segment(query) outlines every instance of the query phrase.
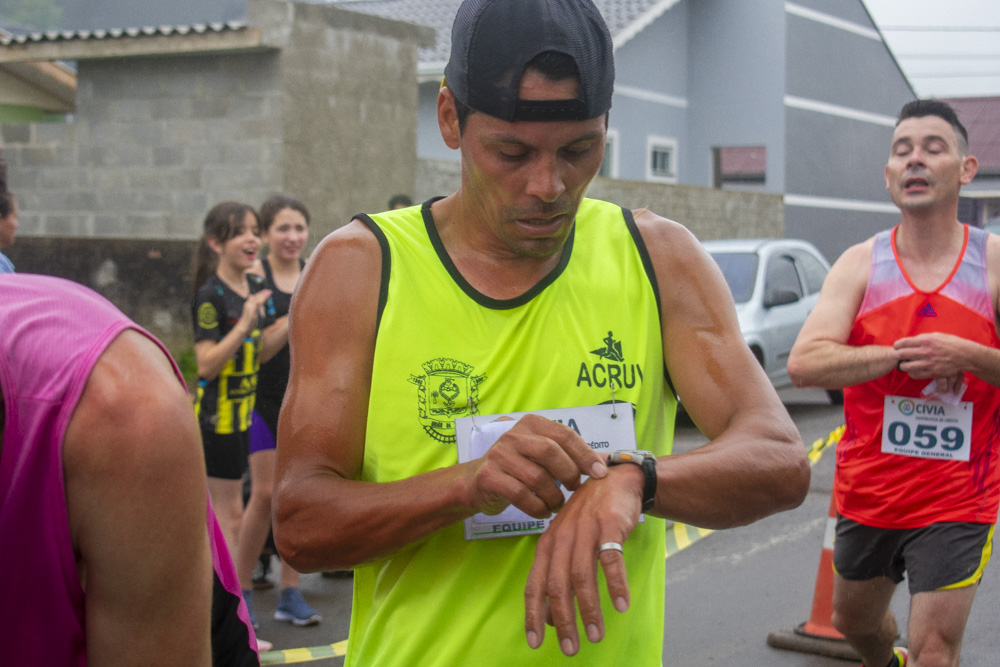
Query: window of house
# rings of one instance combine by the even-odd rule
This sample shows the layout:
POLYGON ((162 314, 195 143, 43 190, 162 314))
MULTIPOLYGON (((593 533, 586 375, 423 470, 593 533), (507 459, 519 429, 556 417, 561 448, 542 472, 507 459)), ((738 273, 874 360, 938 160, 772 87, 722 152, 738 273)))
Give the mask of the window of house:
POLYGON ((677 183, 677 139, 653 136, 649 136, 647 142, 647 162, 646 179, 649 181, 671 183, 677 183))
POLYGON ((713 183, 715 187, 723 187, 727 185, 763 185, 766 181, 766 146, 735 146, 733 147, 719 147, 713 149, 713 183))
POLYGON ((618 178, 618 129, 608 128, 607 133, 604 158, 598 173, 599 176, 614 178, 618 178))

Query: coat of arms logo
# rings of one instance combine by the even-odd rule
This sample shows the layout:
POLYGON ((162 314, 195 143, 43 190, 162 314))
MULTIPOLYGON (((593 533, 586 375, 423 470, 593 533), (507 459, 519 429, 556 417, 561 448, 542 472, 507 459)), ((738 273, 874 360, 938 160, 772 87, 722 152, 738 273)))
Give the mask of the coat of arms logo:
POLYGON ((444 443, 454 443, 456 439, 455 435, 454 420, 459 417, 464 417, 475 413, 475 407, 478 401, 478 386, 487 377, 483 375, 473 375, 473 366, 457 360, 448 358, 438 358, 422 363, 424 374, 410 376, 409 381, 418 386, 418 417, 425 431, 433 438, 444 443))

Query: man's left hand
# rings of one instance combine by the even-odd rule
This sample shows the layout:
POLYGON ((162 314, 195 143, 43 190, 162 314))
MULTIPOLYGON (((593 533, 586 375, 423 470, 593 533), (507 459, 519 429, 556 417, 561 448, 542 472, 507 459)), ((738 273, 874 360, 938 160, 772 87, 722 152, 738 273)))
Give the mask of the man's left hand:
POLYGON ((589 641, 598 642, 604 637, 604 624, 597 581, 597 561, 603 569, 610 597, 617 611, 627 611, 630 600, 623 554, 613 549, 598 552, 603 543, 619 543, 627 550, 626 540, 638 522, 641 511, 643 472, 635 465, 621 465, 610 469, 607 478, 587 480, 571 497, 539 539, 533 564, 525 589, 525 629, 528 645, 538 649, 544 637, 546 623, 554 626, 564 655, 573 656, 578 652, 580 644, 576 619, 577 605, 589 641))

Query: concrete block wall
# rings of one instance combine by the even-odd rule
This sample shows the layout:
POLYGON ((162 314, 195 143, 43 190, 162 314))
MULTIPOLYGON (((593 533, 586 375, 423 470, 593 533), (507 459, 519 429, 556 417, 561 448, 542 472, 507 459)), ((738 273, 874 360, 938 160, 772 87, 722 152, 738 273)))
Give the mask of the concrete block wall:
POLYGON ((240 55, 90 60, 79 61, 77 107, 69 124, 4 125, 0 132, 11 175, 11 186, 21 204, 21 235, 103 238, 192 239, 200 235, 202 218, 210 206, 223 199, 241 199, 257 204, 262 192, 281 182, 281 100, 277 52, 240 55))
POLYGON ((76 110, 66 123, 0 124, 0 144, 10 168, 11 186, 21 208, 18 241, 6 251, 19 270, 67 277, 95 288, 166 343, 177 357, 191 346, 189 261, 207 209, 219 201, 235 198, 257 206, 271 193, 286 192, 302 199, 313 213, 312 245, 359 211, 380 211, 393 193, 414 191, 417 92, 412 84, 419 45, 428 41, 428 29, 322 6, 269 0, 251 0, 249 22, 259 24, 265 36, 265 50, 233 53, 79 59, 76 110))
POLYGON ((313 246, 329 232, 347 223, 355 213, 384 211, 389 198, 398 192, 413 194, 416 168, 417 89, 413 82, 417 66, 417 50, 432 34, 427 28, 320 5, 294 3, 290 32, 281 49, 283 112, 283 168, 285 188, 308 205, 313 218, 310 241, 313 246))

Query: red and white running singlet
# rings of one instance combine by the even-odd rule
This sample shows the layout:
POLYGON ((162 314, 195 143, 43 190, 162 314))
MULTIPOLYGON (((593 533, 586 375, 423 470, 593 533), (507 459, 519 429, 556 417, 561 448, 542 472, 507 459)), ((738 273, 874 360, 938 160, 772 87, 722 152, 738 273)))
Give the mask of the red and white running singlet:
MULTIPOLYGON (((1000 447, 1000 390, 967 372, 965 376, 966 391, 950 400, 932 395, 933 380, 916 380, 895 369, 883 377, 844 389, 845 431, 837 449, 836 497, 838 511, 845 517, 867 525, 884 528, 914 528, 945 521, 996 523, 1000 497, 998 454, 1000 447)), ((1000 349, 987 273, 986 254, 987 232, 965 226, 965 239, 959 261, 943 284, 931 292, 917 290, 899 263, 895 245, 895 228, 875 235, 871 271, 865 295, 848 340, 848 345, 891 345, 900 338, 931 332, 945 332, 1000 349)))

